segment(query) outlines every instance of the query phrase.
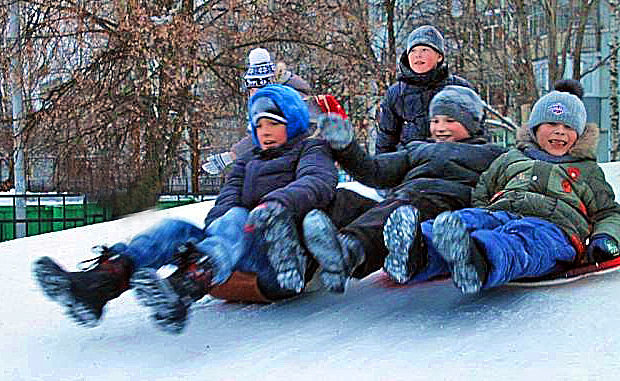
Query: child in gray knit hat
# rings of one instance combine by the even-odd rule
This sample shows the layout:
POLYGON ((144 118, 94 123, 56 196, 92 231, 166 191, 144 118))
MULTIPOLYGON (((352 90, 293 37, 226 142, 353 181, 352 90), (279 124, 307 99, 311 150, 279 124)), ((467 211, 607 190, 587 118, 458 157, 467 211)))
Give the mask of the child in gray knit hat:
POLYGON ((402 53, 398 61, 398 69, 397 82, 389 87, 380 105, 379 125, 377 130, 376 153, 393 152, 404 148, 407 143, 413 140, 425 140, 430 136, 429 125, 429 102, 440 90, 449 85, 456 85, 470 88, 474 87, 466 80, 450 73, 445 57, 446 57, 444 38, 436 27, 429 25, 423 25, 412 31, 408 37, 406 48, 402 53))
POLYGON ((612 260, 620 255, 618 244, 620 240, 620 206, 614 201, 615 196, 596 160, 595 153, 598 135, 596 125, 586 125, 586 110, 579 96, 583 91, 578 81, 567 80, 556 83, 555 90, 540 98, 534 106, 528 124, 519 131, 517 138, 518 146, 497 158, 481 176, 472 195, 473 208, 443 212, 433 220, 420 224, 419 219, 406 217, 416 213, 408 205, 395 211, 386 224, 397 223, 402 231, 415 232, 399 242, 401 252, 406 248, 409 263, 428 263, 425 269, 410 279, 425 280, 442 273, 450 273, 454 284, 465 294, 479 293, 481 289, 496 287, 519 278, 540 277, 574 267, 612 260))
POLYGON ((335 202, 325 211, 314 210, 305 217, 303 225, 304 239, 307 247, 321 266, 320 277, 330 291, 343 292, 347 280, 351 277, 361 278, 384 267, 390 276, 397 281, 404 282, 416 272, 425 268, 426 262, 409 261, 406 238, 415 233, 407 228, 415 225, 396 218, 390 222, 388 218, 394 210, 406 204, 415 213, 407 216, 421 221, 433 218, 442 212, 470 206, 471 192, 482 172, 487 169, 491 162, 506 150, 502 147, 487 143, 482 134, 482 101, 473 90, 461 86, 445 86, 430 102, 430 138, 426 141, 412 141, 401 151, 370 156, 355 141, 352 127, 349 123, 332 115, 319 120, 319 126, 332 149, 334 157, 343 168, 358 181, 370 187, 391 188, 384 201, 370 205, 362 204, 363 200, 339 200, 347 196, 344 190, 337 190, 335 202), (351 210, 359 211, 359 215, 346 221, 351 210))

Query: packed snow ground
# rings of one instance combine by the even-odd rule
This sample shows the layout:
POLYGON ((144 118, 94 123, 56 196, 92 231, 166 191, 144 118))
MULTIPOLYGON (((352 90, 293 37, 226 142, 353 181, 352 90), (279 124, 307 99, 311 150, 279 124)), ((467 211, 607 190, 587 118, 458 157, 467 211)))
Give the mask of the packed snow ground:
MULTIPOLYGON (((189 325, 182 335, 173 336, 158 331, 129 291, 109 304, 101 324, 91 329, 77 327, 63 315, 60 307, 44 297, 31 277, 31 262, 42 255, 52 256, 69 269, 74 269, 77 262, 90 256, 90 246, 125 240, 165 217, 179 217, 200 224, 212 202, 205 202, 162 211, 140 213, 120 220, 0 243, 0 380, 355 380, 574 379, 613 379, 620 373, 620 333, 618 319, 620 315, 620 272, 560 286, 532 289, 506 287, 488 291, 477 297, 463 297, 447 280, 399 288, 388 286, 379 272, 361 281, 352 281, 344 295, 334 295, 320 290, 297 299, 271 305, 245 305, 204 299, 193 308, 189 325)), ((620 163, 603 165, 620 201, 620 163)))

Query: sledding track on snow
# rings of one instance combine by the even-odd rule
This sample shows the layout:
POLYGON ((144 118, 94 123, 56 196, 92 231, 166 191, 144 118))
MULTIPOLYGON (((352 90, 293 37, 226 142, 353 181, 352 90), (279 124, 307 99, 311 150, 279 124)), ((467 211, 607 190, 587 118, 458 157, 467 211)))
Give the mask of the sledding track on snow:
MULTIPOLYGON (((32 260, 44 255, 52 256, 67 268, 73 269, 78 261, 89 257, 91 245, 125 240, 166 216, 180 216, 200 224, 211 203, 207 202, 159 212, 145 212, 115 221, 1 243, 0 290, 0 378, 8 380, 253 380, 260 379, 279 380, 356 379, 361 380, 462 379, 543 379, 612 379, 619 371, 620 335, 617 329, 617 318, 620 314, 620 273, 613 273, 560 286, 531 289, 505 287, 486 292, 477 297, 464 297, 446 280, 402 287, 386 287, 379 273, 360 281, 351 282, 344 296, 318 291, 297 299, 273 305, 246 305, 203 300, 192 309, 189 325, 182 335, 174 336, 158 331, 130 292, 111 302, 100 325, 91 329, 77 327, 63 315, 60 307, 46 299, 31 277, 32 260)), ((618 198, 620 191, 620 162, 603 166, 618 198)))

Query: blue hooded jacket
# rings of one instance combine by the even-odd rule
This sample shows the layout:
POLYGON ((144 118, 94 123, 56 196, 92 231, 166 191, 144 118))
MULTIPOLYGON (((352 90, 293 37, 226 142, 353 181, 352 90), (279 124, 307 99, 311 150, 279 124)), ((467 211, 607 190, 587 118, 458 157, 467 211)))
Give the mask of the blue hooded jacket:
POLYGON ((256 134, 256 126, 252 124, 252 138, 255 145, 254 149, 238 157, 213 207, 209 212, 205 220, 205 227, 234 207, 243 207, 249 210, 264 202, 275 201, 286 207, 299 224, 306 213, 313 209, 327 207, 334 196, 338 180, 337 171, 328 146, 324 141, 307 137, 308 123, 308 111, 307 107, 297 92, 291 88, 279 85, 270 85, 261 89, 250 99, 249 106, 251 111, 252 104, 261 97, 269 97, 279 108, 287 122, 287 142, 279 147, 263 149, 258 145, 256 134))

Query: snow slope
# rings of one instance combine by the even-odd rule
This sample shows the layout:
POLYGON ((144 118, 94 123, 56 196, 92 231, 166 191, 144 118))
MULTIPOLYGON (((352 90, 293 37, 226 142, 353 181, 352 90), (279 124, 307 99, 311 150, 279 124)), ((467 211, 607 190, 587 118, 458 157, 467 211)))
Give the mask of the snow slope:
MULTIPOLYGON (((32 261, 41 255, 50 255, 72 270, 78 261, 90 257, 89 248, 94 245, 125 240, 164 217, 179 216, 200 224, 211 203, 205 202, 157 212, 145 212, 115 221, 1 243, 0 248, 0 380, 328 380, 507 379, 610 379, 620 372, 620 336, 617 318, 620 314, 620 272, 557 287, 526 289, 505 287, 486 292, 477 297, 463 297, 447 280, 400 288, 387 288, 378 272, 361 281, 352 281, 345 295, 333 295, 321 290, 297 299, 273 305, 244 305, 204 299, 193 308, 189 325, 183 335, 173 336, 158 332, 130 292, 111 302, 100 326, 90 329, 80 328, 64 317, 60 307, 46 299, 36 287, 30 273, 32 261)), ((620 163, 604 165, 608 178, 620 196, 620 163)))

